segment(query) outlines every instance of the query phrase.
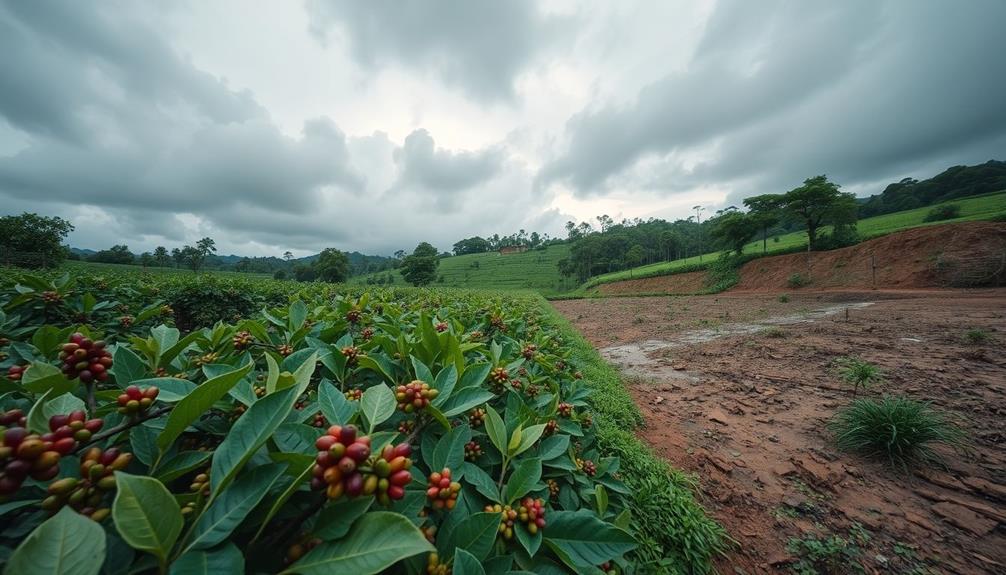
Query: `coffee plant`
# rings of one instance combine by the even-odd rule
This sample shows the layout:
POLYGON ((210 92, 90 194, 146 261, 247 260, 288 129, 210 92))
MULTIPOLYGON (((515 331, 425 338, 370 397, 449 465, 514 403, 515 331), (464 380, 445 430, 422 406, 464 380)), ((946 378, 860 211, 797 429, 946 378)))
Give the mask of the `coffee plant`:
POLYGON ((269 288, 245 291, 200 280, 120 281, 98 277, 19 276, 0 283, 0 549, 5 574, 68 573, 379 573, 636 572, 627 556, 638 546, 629 506, 632 496, 619 473, 620 460, 599 450, 587 399, 590 392, 558 331, 524 298, 485 293, 432 290, 339 291, 330 286, 269 282, 269 288), (200 295, 232 300, 218 311, 201 305, 200 295))

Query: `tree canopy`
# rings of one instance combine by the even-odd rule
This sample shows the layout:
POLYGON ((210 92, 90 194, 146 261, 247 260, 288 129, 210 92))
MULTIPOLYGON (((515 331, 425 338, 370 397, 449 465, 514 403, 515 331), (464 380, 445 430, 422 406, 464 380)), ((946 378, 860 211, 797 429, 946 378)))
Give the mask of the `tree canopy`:
POLYGON ((3 232, 0 236, 0 257, 3 263, 35 268, 42 267, 56 267, 66 259, 68 251, 62 242, 74 228, 71 223, 58 217, 40 216, 34 213, 25 212, 20 215, 11 215, 0 218, 0 228, 3 232))
POLYGON ((830 225, 840 227, 854 225, 857 219, 858 207, 854 194, 840 192, 838 185, 828 180, 826 176, 822 175, 806 179, 803 185, 782 195, 779 204, 781 210, 784 215, 803 224, 808 234, 809 244, 808 249, 816 249, 820 230, 823 226, 830 225))
POLYGON ((322 250, 313 265, 318 278, 323 281, 334 283, 345 281, 349 275, 350 263, 346 254, 334 248, 327 248, 322 250))
POLYGON ((427 242, 422 242, 415 249, 411 255, 405 257, 402 261, 401 274, 405 280, 415 286, 423 286, 432 283, 436 278, 436 271, 439 264, 439 259, 437 249, 427 242))

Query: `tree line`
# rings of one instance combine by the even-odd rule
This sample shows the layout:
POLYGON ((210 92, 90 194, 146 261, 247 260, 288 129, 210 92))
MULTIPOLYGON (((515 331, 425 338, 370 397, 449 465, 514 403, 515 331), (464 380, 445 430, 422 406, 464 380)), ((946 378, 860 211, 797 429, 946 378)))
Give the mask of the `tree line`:
POLYGON ((855 242, 855 225, 858 215, 858 207, 854 194, 840 192, 839 186, 822 175, 807 179, 801 186, 785 193, 753 196, 743 200, 745 210, 732 206, 718 211, 712 216, 703 220, 701 206, 694 207, 697 215, 671 222, 656 218, 627 220, 617 223, 608 215, 597 216, 597 229, 589 222, 566 222, 566 228, 571 244, 569 257, 558 262, 559 270, 563 276, 576 278, 582 282, 596 275, 627 269, 646 264, 683 259, 716 249, 723 249, 741 254, 745 245, 757 237, 762 238, 762 251, 766 251, 769 236, 798 229, 807 230, 810 249, 825 249, 855 242), (822 228, 832 226, 830 234, 822 234, 822 228))

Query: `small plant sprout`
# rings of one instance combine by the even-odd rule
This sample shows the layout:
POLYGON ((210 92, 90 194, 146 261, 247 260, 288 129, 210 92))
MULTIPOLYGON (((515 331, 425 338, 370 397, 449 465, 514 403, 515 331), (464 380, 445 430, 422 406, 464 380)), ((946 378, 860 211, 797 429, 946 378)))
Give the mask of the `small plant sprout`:
POLYGON ((865 390, 883 381, 883 372, 875 365, 855 357, 840 358, 836 363, 841 367, 839 373, 842 379, 846 382, 854 386, 853 397, 856 397, 860 388, 865 390))
POLYGON ((782 294, 777 297, 779 303, 787 303, 791 300, 788 294, 782 294))
POLYGON ((965 342, 970 345, 981 345, 989 343, 991 340, 991 335, 985 330, 975 328, 977 329, 971 329, 964 333, 964 338, 965 342))
POLYGON ((859 399, 838 413, 830 424, 839 448, 848 451, 885 460, 892 465, 907 470, 909 465, 919 462, 925 463, 939 461, 939 457, 933 449, 933 444, 943 444, 960 451, 966 450, 966 435, 964 431, 926 403, 920 402, 904 397, 885 397, 879 400, 871 399, 859 399))

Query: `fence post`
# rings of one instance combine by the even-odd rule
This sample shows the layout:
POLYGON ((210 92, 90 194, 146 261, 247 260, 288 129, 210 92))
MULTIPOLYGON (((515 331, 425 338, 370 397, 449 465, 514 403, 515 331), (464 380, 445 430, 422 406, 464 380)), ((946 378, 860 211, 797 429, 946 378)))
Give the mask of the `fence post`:
POLYGON ((877 289, 876 274, 876 266, 875 255, 871 253, 871 260, 872 282, 873 290, 877 289))

